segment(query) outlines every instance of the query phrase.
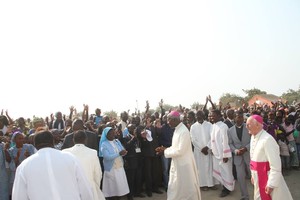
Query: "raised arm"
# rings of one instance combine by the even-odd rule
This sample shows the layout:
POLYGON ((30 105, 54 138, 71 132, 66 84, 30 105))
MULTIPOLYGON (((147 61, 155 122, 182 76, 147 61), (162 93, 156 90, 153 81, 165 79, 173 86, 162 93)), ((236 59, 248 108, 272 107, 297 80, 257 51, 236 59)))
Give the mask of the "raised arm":
POLYGON ((7 109, 5 113, 7 118, 8 118, 9 124, 10 125, 12 125, 14 123, 12 119, 10 117, 8 113, 8 111, 7 109))
POLYGON ((88 120, 88 118, 89 116, 88 117, 89 113, 88 115, 89 106, 84 104, 83 103, 84 109, 82 115, 82 120, 85 122, 89 121, 88 120))
POLYGON ((216 109, 216 107, 214 103, 213 104, 210 94, 208 97, 208 101, 209 101, 213 109, 216 109))
POLYGON ((165 111, 163 107, 163 99, 161 99, 160 103, 159 101, 159 106, 161 110, 161 117, 160 118, 162 122, 163 119, 164 114, 165 116, 165 111))
POLYGON ((72 119, 74 110, 74 106, 70 106, 69 111, 70 109, 69 118, 71 121, 72 119))

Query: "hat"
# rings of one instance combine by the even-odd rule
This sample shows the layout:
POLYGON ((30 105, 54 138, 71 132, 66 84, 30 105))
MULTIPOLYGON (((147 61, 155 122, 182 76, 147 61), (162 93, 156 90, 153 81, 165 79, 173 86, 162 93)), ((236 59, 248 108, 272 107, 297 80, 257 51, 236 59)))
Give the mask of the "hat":
POLYGON ((179 117, 180 117, 180 113, 177 111, 171 111, 168 115, 168 116, 179 117))
POLYGON ((263 120, 262 116, 258 115, 252 115, 251 117, 257 121, 258 123, 263 124, 263 120))

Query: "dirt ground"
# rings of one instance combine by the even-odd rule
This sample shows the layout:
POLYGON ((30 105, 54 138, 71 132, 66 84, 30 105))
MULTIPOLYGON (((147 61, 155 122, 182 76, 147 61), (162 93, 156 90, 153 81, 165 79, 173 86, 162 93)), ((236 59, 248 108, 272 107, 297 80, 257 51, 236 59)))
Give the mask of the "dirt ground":
MULTIPOLYGON (((284 177, 293 197, 294 200, 299 200, 300 198, 300 171, 292 170, 291 169, 284 177)), ((236 183, 235 189, 231 194, 226 197, 222 198, 218 197, 221 191, 221 187, 219 187, 219 190, 217 190, 201 191, 201 194, 202 200, 238 200, 241 198, 239 188, 237 184, 236 183)), ((166 200, 168 195, 164 192, 163 194, 155 194, 154 192, 152 197, 140 198, 134 198, 134 200, 166 200)), ((250 199, 253 199, 253 187, 249 179, 248 182, 248 190, 250 195, 250 199)), ((122 200, 127 200, 127 198, 122 198, 122 200)))

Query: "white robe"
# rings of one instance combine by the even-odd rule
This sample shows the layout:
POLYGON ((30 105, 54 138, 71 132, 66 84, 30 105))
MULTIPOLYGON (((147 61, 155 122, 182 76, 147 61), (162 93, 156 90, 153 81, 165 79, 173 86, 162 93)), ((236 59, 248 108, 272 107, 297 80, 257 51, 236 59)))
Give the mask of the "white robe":
POLYGON ((194 158, 191 145, 191 141, 189 131, 186 126, 181 122, 175 129, 172 140, 172 146, 164 150, 164 154, 166 158, 172 158, 169 179, 167 197, 168 200, 201 200, 200 187, 198 177, 197 169, 194 158))
MULTIPOLYGON (((270 172, 269 170, 268 177, 267 186, 274 188, 273 192, 271 194, 272 200, 291 200, 293 199, 288 188, 284 179, 281 172, 281 161, 280 156, 279 147, 274 138, 269 134, 263 130, 256 135, 251 137, 250 150, 250 155, 251 161, 260 162, 269 162, 270 168, 270 172)), ((251 174, 254 181, 254 200, 261 200, 258 184, 258 178, 257 171, 251 169, 251 174)))
POLYGON ((94 198, 92 199, 97 200, 105 200, 105 198, 101 190, 100 189, 100 184, 102 177, 102 173, 100 164, 97 151, 93 149, 87 147, 83 144, 75 144, 73 147, 62 150, 73 154, 76 158, 78 158, 82 166, 89 181, 92 186, 94 198))
POLYGON ((208 146, 212 151, 213 155, 213 176, 224 186, 229 190, 232 191, 234 190, 234 178, 232 172, 232 158, 231 160, 232 155, 229 144, 228 133, 227 134, 228 126, 224 123, 220 121, 214 124, 213 124, 211 132, 211 140, 208 146), (223 162, 223 158, 229 158, 227 162, 225 163, 223 162))
POLYGON ((51 148, 42 148, 36 153, 25 160, 18 166, 13 187, 12 196, 12 200, 83 200, 91 200, 93 196, 91 187, 78 160, 73 155, 51 148))
POLYGON ((213 169, 212 164, 212 155, 210 151, 208 155, 204 155, 201 151, 201 149, 207 146, 211 138, 210 134, 212 125, 210 122, 204 121, 202 124, 198 122, 197 122, 192 125, 190 130, 191 138, 194 148, 194 155, 199 176, 200 186, 201 187, 202 187, 206 186, 211 187, 218 183, 217 182, 214 178, 213 176, 212 169, 213 169))

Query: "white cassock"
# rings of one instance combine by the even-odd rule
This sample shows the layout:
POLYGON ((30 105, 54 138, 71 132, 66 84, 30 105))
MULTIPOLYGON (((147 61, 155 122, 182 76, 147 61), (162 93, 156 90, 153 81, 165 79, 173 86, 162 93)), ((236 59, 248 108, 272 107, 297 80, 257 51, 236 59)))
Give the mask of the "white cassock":
POLYGON ((208 146, 212 151, 213 155, 213 176, 224 186, 229 190, 232 191, 234 190, 234 178, 232 172, 232 158, 231 160, 232 155, 229 144, 228 133, 227 134, 228 126, 224 123, 220 121, 212 125, 211 138, 211 140, 208 146), (223 162, 223 158, 229 158, 227 162, 225 163, 223 162))
POLYGON ((198 170, 200 185, 200 187, 205 187, 203 186, 211 187, 218 183, 217 182, 214 178, 212 171, 213 168, 212 163, 212 155, 209 151, 208 155, 204 155, 201 151, 201 149, 207 146, 211 138, 210 133, 211 135, 211 129, 212 125, 210 122, 204 121, 202 124, 198 122, 194 123, 191 127, 190 131, 192 143, 194 147, 194 154, 196 165, 198 170))
POLYGON ((101 190, 100 189, 100 184, 102 177, 102 173, 100 164, 97 151, 93 149, 87 147, 83 144, 75 144, 73 147, 62 150, 68 152, 69 152, 75 156, 80 162, 90 183, 92 186, 94 198, 92 199, 97 200, 105 200, 105 198, 101 190))
POLYGON ((167 200, 201 200, 200 187, 199 183, 197 170, 192 150, 189 130, 187 128, 182 122, 175 128, 172 140, 172 146, 164 150, 164 154, 166 158, 172 158, 170 170, 169 175, 169 179, 167 195, 167 200))
POLYGON ((91 187, 78 160, 72 155, 68 153, 62 152, 53 148, 42 148, 26 159, 18 166, 13 187, 12 196, 12 200, 85 200, 89 200, 93 199, 93 196, 91 187))
POLYGON ((254 200, 269 199, 269 197, 265 197, 265 187, 266 185, 270 187, 275 188, 271 194, 272 200, 291 200, 293 199, 281 173, 281 161, 280 156, 279 147, 277 143, 273 137, 265 131, 263 130, 254 136, 251 136, 250 151, 250 156, 251 160, 250 165, 252 178, 254 179, 254 200), (258 182, 259 178, 262 183, 264 178, 266 180, 266 184, 262 184, 260 188, 258 182), (268 170, 262 170, 266 168, 268 170))

